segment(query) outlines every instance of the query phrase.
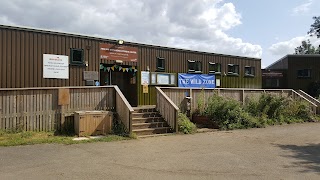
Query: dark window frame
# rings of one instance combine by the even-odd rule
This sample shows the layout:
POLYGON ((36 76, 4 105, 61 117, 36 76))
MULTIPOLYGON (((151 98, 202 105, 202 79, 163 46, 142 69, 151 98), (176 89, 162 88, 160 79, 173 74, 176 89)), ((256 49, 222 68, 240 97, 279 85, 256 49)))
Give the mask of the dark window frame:
POLYGON ((222 64, 221 63, 217 63, 209 62, 209 74, 221 74, 222 70, 221 71, 222 67, 222 64), (220 72, 219 70, 220 68, 220 72))
POLYGON ((247 77, 254 77, 255 75, 255 67, 253 66, 245 66, 244 71, 244 76, 247 77), (247 69, 249 69, 249 73, 247 73, 247 69))
POLYGON ((188 73, 202 73, 202 63, 201 61, 189 60, 188 61, 188 73))
POLYGON ((164 72, 165 70, 165 58, 161 57, 157 57, 156 62, 156 71, 159 72, 164 72), (160 62, 161 61, 163 62, 160 62))
POLYGON ((239 74, 239 65, 235 64, 228 64, 228 75, 229 75, 239 76, 240 72, 239 74), (232 70, 229 69, 232 67, 232 70), (237 73, 236 71, 237 69, 237 73))
POLYGON ((70 51, 70 64, 73 65, 77 65, 81 66, 85 65, 84 54, 84 49, 75 48, 71 48, 70 51), (74 51, 82 52, 81 53, 81 61, 75 61, 74 58, 74 51))
POLYGON ((265 80, 265 84, 266 88, 280 88, 280 79, 278 78, 266 78, 265 80))
POLYGON ((312 78, 312 74, 311 76, 312 70, 310 69, 301 69, 297 70, 297 78, 312 78), (304 72, 305 71, 307 72, 304 72))

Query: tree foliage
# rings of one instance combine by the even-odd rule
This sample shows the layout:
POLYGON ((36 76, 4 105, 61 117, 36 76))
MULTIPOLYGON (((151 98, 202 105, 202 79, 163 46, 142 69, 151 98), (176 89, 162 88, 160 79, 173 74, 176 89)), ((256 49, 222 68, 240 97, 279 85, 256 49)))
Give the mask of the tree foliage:
POLYGON ((313 36, 314 35, 318 37, 316 38, 320 38, 320 16, 316 17, 317 16, 313 17, 314 21, 314 22, 311 26, 309 31, 308 32, 309 35, 313 36))
POLYGON ((307 54, 320 54, 320 47, 316 48, 310 43, 310 40, 306 40, 308 41, 302 41, 302 44, 299 46, 295 48, 295 54, 300 54, 298 55, 307 54))

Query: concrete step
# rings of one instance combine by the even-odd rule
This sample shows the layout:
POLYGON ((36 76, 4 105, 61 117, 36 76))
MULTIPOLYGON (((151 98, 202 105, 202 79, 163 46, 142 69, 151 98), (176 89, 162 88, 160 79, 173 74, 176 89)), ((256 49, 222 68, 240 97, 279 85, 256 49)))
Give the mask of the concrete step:
POLYGON ((138 136, 138 138, 148 138, 153 137, 166 136, 172 135, 175 133, 167 133, 163 134, 158 134, 144 135, 138 136))
POLYGON ((143 112, 141 113, 133 112, 132 115, 133 118, 140 118, 155 117, 161 117, 161 115, 157 112, 143 112))
POLYGON ((163 118, 161 117, 137 117, 139 118, 135 117, 137 118, 132 118, 132 124, 141 123, 148 123, 161 122, 165 122, 163 118))
POLYGON ((169 127, 166 122, 154 122, 152 123, 140 123, 132 124, 132 128, 133 130, 137 129, 141 129, 154 128, 165 127, 169 127))
POLYGON ((154 128, 138 129, 132 130, 132 132, 136 134, 139 138, 141 136, 148 135, 159 134, 172 133, 172 129, 169 127, 161 127, 159 128, 154 128))

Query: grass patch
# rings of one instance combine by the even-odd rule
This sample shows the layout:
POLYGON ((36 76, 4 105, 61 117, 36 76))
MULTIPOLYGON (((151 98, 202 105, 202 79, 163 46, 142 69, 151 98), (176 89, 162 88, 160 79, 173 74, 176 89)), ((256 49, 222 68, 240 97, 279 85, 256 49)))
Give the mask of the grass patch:
POLYGON ((17 132, 6 131, 0 130, 0 146, 12 146, 23 145, 44 144, 63 144, 67 145, 74 144, 88 143, 95 142, 108 142, 115 141, 128 140, 133 138, 114 135, 110 135, 100 138, 86 140, 76 141, 72 139, 78 136, 55 135, 55 133, 53 132, 31 132, 27 131, 17 132))

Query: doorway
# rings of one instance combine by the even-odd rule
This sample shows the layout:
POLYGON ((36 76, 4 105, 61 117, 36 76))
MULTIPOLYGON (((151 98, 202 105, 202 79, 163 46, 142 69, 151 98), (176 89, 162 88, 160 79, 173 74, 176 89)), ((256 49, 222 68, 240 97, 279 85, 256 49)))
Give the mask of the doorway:
POLYGON ((134 107, 137 106, 137 80, 136 78, 137 70, 135 66, 120 65, 108 64, 100 64, 100 83, 102 86, 109 85, 117 85, 130 104, 130 105, 134 107))

